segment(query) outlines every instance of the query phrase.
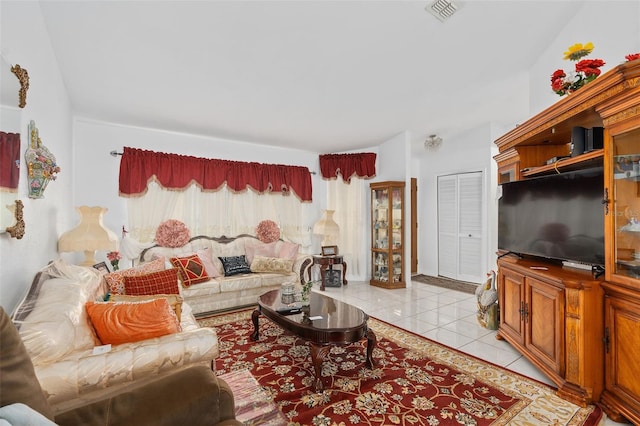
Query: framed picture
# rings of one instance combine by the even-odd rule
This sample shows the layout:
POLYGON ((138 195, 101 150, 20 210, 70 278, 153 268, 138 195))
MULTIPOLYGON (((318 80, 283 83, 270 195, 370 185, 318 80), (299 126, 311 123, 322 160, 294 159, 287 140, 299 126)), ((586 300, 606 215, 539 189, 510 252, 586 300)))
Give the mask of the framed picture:
POLYGON ((107 274, 111 272, 110 271, 106 263, 106 262, 103 261, 92 266, 103 274, 107 274))
POLYGON ((322 246, 321 248, 322 252, 322 256, 334 256, 338 254, 338 247, 336 246, 322 246))

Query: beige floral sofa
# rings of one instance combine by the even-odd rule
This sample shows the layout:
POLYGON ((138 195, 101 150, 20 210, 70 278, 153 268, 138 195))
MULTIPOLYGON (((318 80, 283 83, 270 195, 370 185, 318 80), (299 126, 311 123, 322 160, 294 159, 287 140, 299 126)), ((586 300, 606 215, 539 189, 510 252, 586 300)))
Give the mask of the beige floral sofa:
POLYGON ((190 305, 196 317, 215 312, 255 305, 259 296, 267 291, 279 288, 283 282, 303 283, 308 279, 313 261, 311 255, 299 253, 299 245, 280 240, 268 243, 264 243, 252 235, 244 234, 235 237, 196 236, 191 238, 188 243, 180 247, 164 247, 155 245, 142 251, 139 259, 139 263, 147 263, 163 256, 170 267, 171 258, 183 258, 197 254, 202 261, 208 276, 205 280, 188 285, 183 282, 180 291, 185 303, 190 305), (246 258, 248 268, 239 273, 229 275, 225 269, 227 266, 221 260, 243 256, 246 258))
MULTIPOLYGON (((138 385, 176 371, 197 365, 205 365, 211 368, 213 359, 218 356, 218 339, 213 328, 199 328, 188 304, 182 303, 178 331, 169 334, 129 343, 116 344, 105 347, 99 339, 88 315, 86 307, 88 302, 100 301, 106 293, 106 286, 102 276, 96 269, 67 264, 57 259, 37 274, 27 295, 14 312, 11 319, 16 326, 34 366, 35 372, 49 404, 53 407, 54 414, 72 409, 134 384, 138 385)), ((167 309, 171 309, 167 301, 167 309)))

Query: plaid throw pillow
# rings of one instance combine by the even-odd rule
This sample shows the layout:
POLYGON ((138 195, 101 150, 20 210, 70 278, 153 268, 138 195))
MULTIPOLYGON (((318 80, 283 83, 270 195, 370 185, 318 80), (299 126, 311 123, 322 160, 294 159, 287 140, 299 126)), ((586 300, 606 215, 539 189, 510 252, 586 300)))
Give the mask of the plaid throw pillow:
POLYGON ((109 287, 109 291, 113 294, 125 294, 124 283, 124 276, 138 276, 147 274, 153 272, 161 271, 165 269, 165 261, 164 257, 162 257, 143 264, 135 268, 121 270, 105 275, 104 277, 109 287))
POLYGON ((172 264, 178 269, 184 286, 187 287, 191 285, 210 280, 202 261, 197 254, 185 257, 173 258, 170 259, 172 264))
POLYGON ((179 294, 178 281, 178 270, 174 268, 139 276, 128 276, 124 277, 125 295, 143 295, 166 294, 179 294))

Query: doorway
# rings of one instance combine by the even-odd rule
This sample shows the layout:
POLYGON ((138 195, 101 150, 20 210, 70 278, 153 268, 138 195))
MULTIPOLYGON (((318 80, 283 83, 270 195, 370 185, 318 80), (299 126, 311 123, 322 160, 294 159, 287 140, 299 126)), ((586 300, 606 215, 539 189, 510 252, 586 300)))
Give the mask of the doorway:
POLYGON ((484 251, 486 237, 483 226, 485 209, 484 202, 484 172, 470 172, 458 174, 439 176, 437 184, 438 240, 438 275, 458 280, 480 283, 485 279, 484 262, 486 255, 484 251))

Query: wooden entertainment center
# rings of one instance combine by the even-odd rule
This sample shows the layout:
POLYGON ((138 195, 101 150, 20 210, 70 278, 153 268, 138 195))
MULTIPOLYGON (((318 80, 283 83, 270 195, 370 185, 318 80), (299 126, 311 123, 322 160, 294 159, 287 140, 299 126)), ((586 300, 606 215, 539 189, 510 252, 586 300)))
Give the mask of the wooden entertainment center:
POLYGON ((604 185, 603 204, 605 246, 604 275, 599 275, 591 271, 565 266, 560 262, 499 252, 498 279, 500 325, 497 337, 506 340, 522 353, 557 385, 559 396, 581 405, 598 403, 612 420, 640 423, 640 263, 640 59, 619 65, 515 128, 495 141, 500 151, 494 158, 498 164, 499 184, 557 173, 604 165, 604 185), (572 130, 578 127, 589 129, 603 128, 603 148, 571 155, 572 130), (554 156, 558 161, 547 164, 554 156))

